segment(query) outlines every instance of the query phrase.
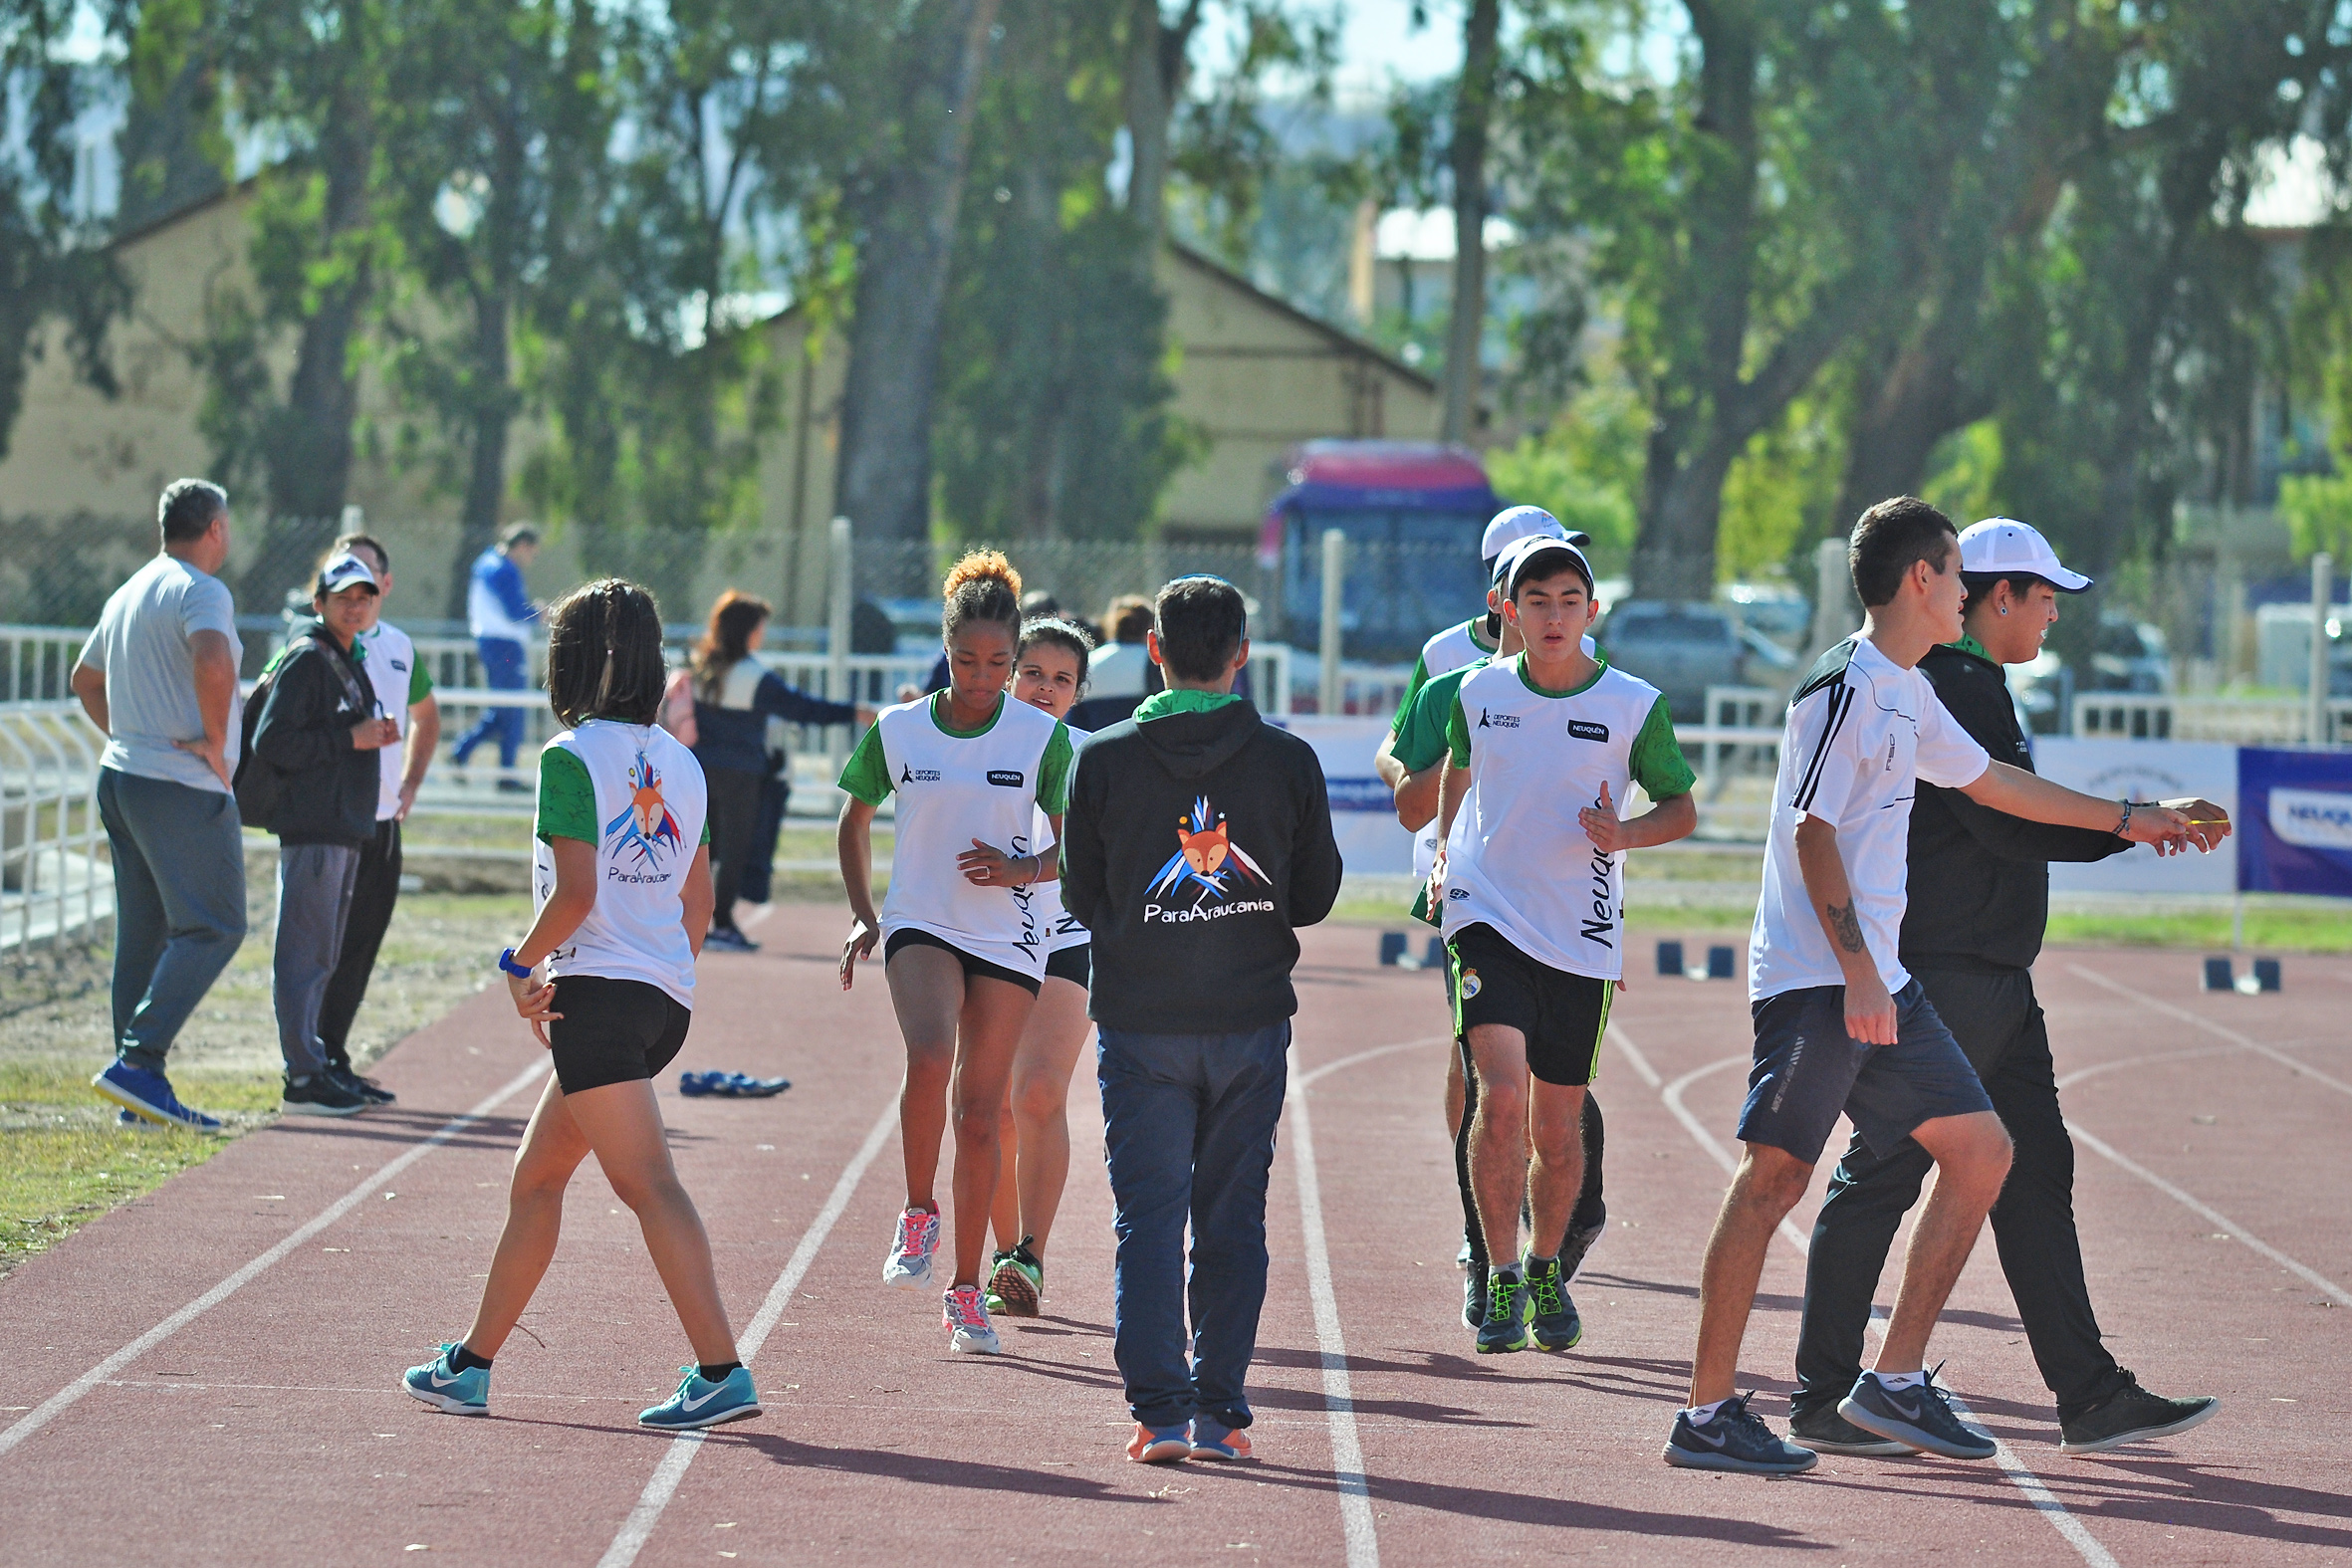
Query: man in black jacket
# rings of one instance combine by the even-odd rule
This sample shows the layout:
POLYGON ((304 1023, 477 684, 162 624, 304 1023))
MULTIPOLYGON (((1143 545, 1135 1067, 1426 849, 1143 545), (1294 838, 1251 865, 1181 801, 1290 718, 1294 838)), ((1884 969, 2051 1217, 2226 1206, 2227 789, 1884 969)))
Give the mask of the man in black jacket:
POLYGON ((317 1028, 326 991, 338 965, 362 847, 374 837, 381 747, 398 742, 398 726, 383 714, 354 642, 378 588, 368 563, 346 551, 322 566, 312 601, 320 619, 301 628, 265 674, 268 691, 254 728, 248 766, 267 766, 277 774, 276 803, 265 825, 280 838, 279 905, 273 973, 274 1003, 287 1073, 282 1106, 289 1113, 349 1116, 370 1102, 355 1083, 332 1067, 317 1028))
POLYGON ((1139 1461, 1247 1456, 1252 1414, 1244 1391, 1267 1281, 1266 1192, 1287 1079, 1297 928, 1326 917, 1342 875, 1321 768, 1306 743, 1269 725, 1231 689, 1249 654, 1240 591, 1216 577, 1182 577, 1160 590, 1148 645, 1167 682, 1125 721, 1097 733, 1078 756, 1062 832, 1064 907, 1093 934, 1090 1013, 1098 1025, 1098 1071, 1116 1216, 1114 1350, 1136 1429, 1126 1453, 1139 1461), (1189 1218, 1193 1235, 1188 1358, 1184 1232, 1189 1218))
MULTIPOLYGON (((2046 927, 2048 861, 2096 861, 2131 847, 2119 834, 2033 822, 1986 809, 1959 791, 1921 784, 1908 831, 1911 899, 1900 932, 1900 954, 1973 1064, 2015 1147, 2011 1171, 1990 1216, 1999 1253, 2039 1370, 2058 1403, 2065 1453, 2091 1453, 2186 1430, 2218 1409, 2215 1399, 2165 1400, 2142 1389, 2104 1347, 2086 1287, 2071 1199, 2075 1153, 2059 1108, 2051 1050, 2030 976, 2046 927)), ((1790 1420, 1795 1441, 1818 1452, 1898 1455, 1908 1450, 1846 1423, 1836 1405, 1856 1382, 1872 1295, 1902 1216, 1918 1198, 1931 1158, 1911 1140, 1879 1158, 1857 1134, 1834 1174, 1812 1234, 1790 1420)), ((2057 612, 2057 594, 2086 590, 2091 580, 2062 566, 2038 531, 2009 519, 1977 523, 1960 536, 1966 602, 1963 640, 1932 649, 1918 665, 1953 718, 1996 759, 2029 771, 2033 764, 2000 666, 2031 661, 2057 612)), ((2229 830, 2225 811, 2197 798, 2161 802, 2203 822, 2214 840, 2229 830)))

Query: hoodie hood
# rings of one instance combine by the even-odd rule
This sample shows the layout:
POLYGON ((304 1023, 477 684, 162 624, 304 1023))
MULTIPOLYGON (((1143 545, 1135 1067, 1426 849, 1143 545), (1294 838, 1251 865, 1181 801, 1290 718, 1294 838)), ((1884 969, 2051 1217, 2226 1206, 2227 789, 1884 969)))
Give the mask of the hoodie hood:
POLYGON ((1261 718, 1252 703, 1244 699, 1222 705, 1212 710, 1172 713, 1135 723, 1138 735, 1147 742, 1156 760, 1177 780, 1198 780, 1232 760, 1259 735, 1261 718))

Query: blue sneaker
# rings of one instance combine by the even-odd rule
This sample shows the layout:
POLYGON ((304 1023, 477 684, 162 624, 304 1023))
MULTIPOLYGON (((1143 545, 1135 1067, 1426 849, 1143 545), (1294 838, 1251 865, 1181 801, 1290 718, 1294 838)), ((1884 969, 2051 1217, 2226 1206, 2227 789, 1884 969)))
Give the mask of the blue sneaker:
POLYGON ((113 1101, 143 1120, 204 1131, 218 1130, 222 1124, 218 1119, 188 1107, 178 1100, 167 1079, 162 1075, 118 1059, 92 1078, 92 1085, 103 1098, 113 1101))
POLYGON ((683 1376, 676 1392, 665 1403, 639 1413, 639 1425, 660 1430, 679 1431, 698 1430, 763 1414, 748 1369, 738 1366, 723 1380, 714 1383, 703 1378, 695 1366, 681 1367, 683 1376))
POLYGON ((412 1397, 449 1414, 467 1416, 486 1415, 491 1371, 483 1368, 455 1369, 450 1358, 457 1345, 445 1342, 434 1360, 408 1369, 403 1378, 404 1390, 412 1397))
POLYGON ((1526 1282, 1516 1267, 1491 1269, 1486 1314, 1476 1333, 1476 1351, 1482 1354, 1512 1353, 1525 1350, 1529 1342, 1529 1325, 1532 1315, 1533 1303, 1526 1282))
POLYGON ((1253 1454, 1247 1431, 1229 1428, 1207 1416, 1196 1415, 1191 1424, 1189 1436, 1189 1455, 1192 1458, 1225 1461, 1248 1459, 1253 1454))
POLYGON ((1837 1413, 1851 1425, 1877 1437, 1906 1445, 1911 1449, 1957 1459, 1982 1459, 1994 1456, 1997 1446, 1990 1435, 1963 1423, 1930 1373, 1923 1383, 1901 1390, 1888 1389, 1873 1372, 1863 1371, 1848 1395, 1837 1405, 1837 1413))
POLYGON ((1683 1467, 1760 1474, 1795 1474, 1814 1467, 1818 1457, 1812 1451, 1790 1445, 1774 1436, 1763 1420, 1748 1408, 1754 1393, 1727 1400, 1708 1423, 1695 1427, 1686 1411, 1679 1411, 1663 1456, 1668 1464, 1683 1467))
POLYGON ((1579 1313, 1565 1287, 1563 1258, 1552 1258, 1538 1268, 1530 1259, 1523 1259, 1523 1268, 1531 1300, 1530 1330, 1536 1346, 1545 1351, 1566 1351, 1579 1345, 1582 1331, 1579 1313))

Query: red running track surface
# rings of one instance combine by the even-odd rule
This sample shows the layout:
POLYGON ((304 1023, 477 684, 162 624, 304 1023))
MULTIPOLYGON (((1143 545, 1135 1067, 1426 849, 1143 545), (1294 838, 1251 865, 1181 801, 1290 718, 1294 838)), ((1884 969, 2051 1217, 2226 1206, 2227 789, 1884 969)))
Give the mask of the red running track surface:
MULTIPOLYGON (((345 1122, 284 1121, 81 1232, 0 1285, 0 1551, 8 1562, 891 1562, 925 1558, 1401 1563, 1537 1554, 1683 1563, 1709 1546, 1828 1565, 1968 1549, 2033 1563, 2341 1561, 2352 1546, 2351 1386, 2352 962, 2292 959, 2279 996, 2201 995, 2196 954, 2052 951, 2037 972, 2081 1148, 2077 1197, 2094 1299, 2121 1359, 2160 1392, 2221 1394, 2223 1414, 2183 1439, 2086 1460, 2065 1458, 1990 1245, 1980 1246, 1934 1345, 1950 1383, 2003 1442, 2007 1464, 1829 1459, 1806 1478, 1775 1482, 1669 1470, 1658 1454, 1688 1374, 1699 1255, 1717 1205, 1749 1046, 1738 988, 1643 978, 1620 1000, 1597 1093, 1607 1107, 1610 1231, 1575 1289, 1587 1336, 1573 1354, 1478 1358, 1459 1319, 1458 1209, 1437 1104, 1444 1013, 1436 975, 1376 967, 1369 929, 1307 932, 1291 1105, 1269 1200, 1273 1273, 1254 1388, 1259 1459, 1243 1465, 1132 1466, 1109 1340, 1111 1233, 1090 1071, 1072 1090, 1073 1175, 1051 1254, 1045 1319, 1005 1324, 1005 1357, 951 1357, 931 1297, 883 1290, 877 1273, 901 1197, 893 1106, 900 1056, 877 967, 845 998, 830 980, 836 914, 785 908, 761 927, 766 951, 705 961, 695 1032, 679 1065, 787 1073, 796 1087, 771 1102, 661 1097, 683 1178, 703 1211, 739 1334, 774 1300, 754 1367, 769 1414, 682 1446, 632 1424, 674 1381, 684 1345, 628 1216, 590 1164, 575 1183, 556 1266, 498 1365, 490 1420, 444 1418, 398 1392, 398 1372, 464 1327, 503 1212, 503 1179, 542 1053, 492 992, 403 1042, 379 1067, 401 1106, 345 1122)), ((1783 1415, 1803 1262, 1776 1244, 1742 1364, 1772 1420, 1783 1415)))

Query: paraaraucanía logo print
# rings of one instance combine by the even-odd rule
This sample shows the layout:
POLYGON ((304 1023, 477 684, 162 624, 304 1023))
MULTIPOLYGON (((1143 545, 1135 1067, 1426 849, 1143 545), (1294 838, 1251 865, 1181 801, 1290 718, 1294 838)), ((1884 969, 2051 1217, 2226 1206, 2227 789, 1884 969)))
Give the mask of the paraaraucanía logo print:
POLYGON ((662 794, 660 775, 642 752, 637 753, 627 775, 630 790, 627 807, 604 826, 603 833, 617 855, 632 855, 638 865, 658 868, 661 856, 682 847, 682 833, 662 794))
POLYGON ((1231 839, 1228 819, 1201 796, 1188 814, 1178 819, 1179 850, 1157 871, 1150 889, 1151 897, 1162 897, 1191 885, 1200 889, 1194 900, 1195 907, 1212 898, 1223 900, 1229 898, 1237 886, 1252 881, 1271 887, 1267 874, 1231 839))

